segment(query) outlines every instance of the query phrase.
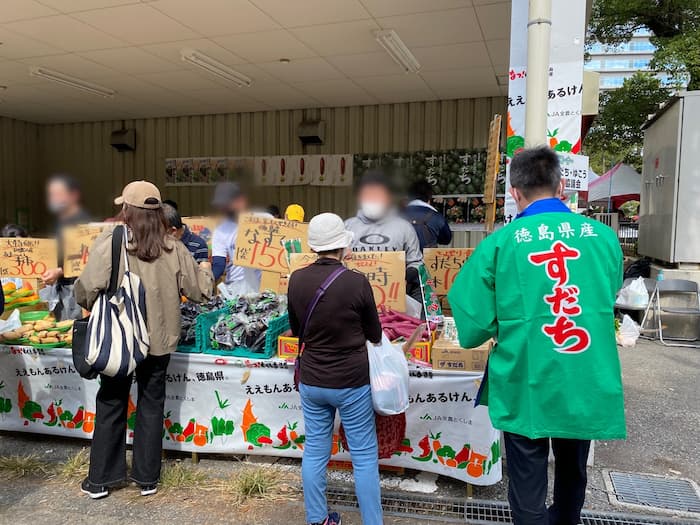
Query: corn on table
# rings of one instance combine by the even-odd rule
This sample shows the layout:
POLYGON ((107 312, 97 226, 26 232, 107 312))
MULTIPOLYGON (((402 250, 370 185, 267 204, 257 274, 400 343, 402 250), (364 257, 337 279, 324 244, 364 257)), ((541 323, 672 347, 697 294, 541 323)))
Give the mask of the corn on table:
MULTIPOLYGON (((173 354, 168 371, 163 433, 163 448, 196 453, 224 453, 296 457, 302 457, 305 440, 300 400, 293 386, 293 365, 279 359, 251 360, 200 354, 173 354)), ((500 433, 492 427, 486 407, 474 407, 474 398, 483 375, 413 368, 410 373, 410 406, 407 412, 406 436, 399 450, 382 464, 433 472, 476 485, 491 485, 501 480, 500 433)), ((91 438, 95 419, 95 397, 99 382, 82 379, 73 368, 70 348, 45 350, 24 346, 0 345, 0 429, 83 438, 91 438)), ((130 395, 125 439, 131 440, 137 407, 136 388, 130 395)), ((333 440, 333 460, 349 460, 351 455, 343 447, 337 431, 338 420, 333 440)))

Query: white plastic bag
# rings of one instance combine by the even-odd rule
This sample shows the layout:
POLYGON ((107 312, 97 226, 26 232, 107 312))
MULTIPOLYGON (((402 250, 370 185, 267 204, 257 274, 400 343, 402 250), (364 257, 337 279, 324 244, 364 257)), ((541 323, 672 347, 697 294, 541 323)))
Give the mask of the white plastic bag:
POLYGON ((629 315, 625 314, 619 330, 617 334, 617 343, 624 347, 632 347, 636 345, 636 342, 640 335, 640 327, 629 315))
POLYGON ((369 362, 370 382, 374 409, 376 413, 387 416, 400 414, 406 411, 409 405, 409 389, 408 385, 409 377, 407 361, 400 347, 391 344, 387 337, 383 334, 381 343, 377 345, 367 342, 369 362))
POLYGON ((620 291, 618 295, 617 303, 622 306, 639 307, 646 307, 649 302, 649 294, 643 277, 638 277, 620 291))
POLYGON ((5 320, 0 320, 0 334, 3 333, 15 330, 23 325, 22 324, 20 318, 20 313, 18 309, 15 309, 9 317, 5 320))

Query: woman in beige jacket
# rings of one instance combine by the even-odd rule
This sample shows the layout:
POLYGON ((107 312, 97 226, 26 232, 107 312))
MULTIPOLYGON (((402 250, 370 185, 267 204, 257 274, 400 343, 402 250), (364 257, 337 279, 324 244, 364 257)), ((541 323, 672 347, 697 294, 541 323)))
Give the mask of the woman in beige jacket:
MULTIPOLYGON (((138 403, 133 443, 133 461, 130 479, 140 486, 142 495, 155 494, 160 474, 166 374, 171 352, 175 351, 180 333, 180 299, 182 294, 194 301, 200 302, 210 297, 213 290, 213 277, 209 262, 196 263, 184 244, 168 235, 159 189, 147 181, 136 181, 127 185, 114 204, 123 205, 121 217, 127 228, 129 270, 139 277, 145 290, 146 320, 150 341, 149 354, 137 367, 135 372, 138 389, 138 403)), ((125 433, 129 395, 133 377, 110 377, 102 375, 96 401, 95 427, 91 449, 89 475, 82 483, 81 490, 95 500, 107 496, 111 487, 122 485, 127 478, 125 433)), ((112 229, 99 236, 91 248, 89 261, 75 286, 76 301, 85 308, 90 309, 100 293, 108 289, 112 262, 112 229)), ((124 265, 122 256, 119 278, 123 277, 124 265)))

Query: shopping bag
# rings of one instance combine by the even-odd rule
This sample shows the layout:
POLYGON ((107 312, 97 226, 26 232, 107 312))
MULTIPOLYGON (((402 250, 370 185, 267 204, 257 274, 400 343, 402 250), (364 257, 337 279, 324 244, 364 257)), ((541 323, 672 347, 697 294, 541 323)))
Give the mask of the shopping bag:
POLYGON ((619 306, 640 307, 646 307, 649 302, 649 294, 643 277, 638 277, 630 283, 619 292, 617 302, 619 306))
POLYGON ((384 334, 381 343, 375 345, 369 342, 367 343, 369 363, 370 381, 374 410, 379 414, 387 416, 400 414, 406 411, 409 405, 409 388, 408 383, 409 379, 408 366, 405 356, 399 346, 392 345, 384 334))
POLYGON ((636 342, 640 335, 640 328, 629 315, 624 314, 623 319, 616 337, 618 344, 624 347, 632 347, 636 345, 636 342))

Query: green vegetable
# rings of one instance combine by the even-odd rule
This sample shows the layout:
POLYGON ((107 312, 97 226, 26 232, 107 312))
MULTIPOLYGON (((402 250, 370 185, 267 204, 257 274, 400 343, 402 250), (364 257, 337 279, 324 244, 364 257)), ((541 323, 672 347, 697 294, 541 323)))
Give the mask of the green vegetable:
POLYGON ((439 457, 448 458, 455 458, 456 453, 454 449, 448 445, 446 445, 437 450, 437 454, 439 457))
POLYGON ((525 142, 523 137, 516 135, 508 137, 506 144, 507 155, 512 158, 515 152, 525 146, 525 142))
POLYGON ((571 143, 569 141, 563 140, 556 144, 553 149, 556 151, 563 152, 571 152, 573 147, 571 143))
POLYGON ((270 438, 271 434, 270 429, 266 426, 260 423, 255 423, 251 424, 246 433, 246 441, 256 446, 262 446, 258 441, 260 437, 265 437, 270 438))

